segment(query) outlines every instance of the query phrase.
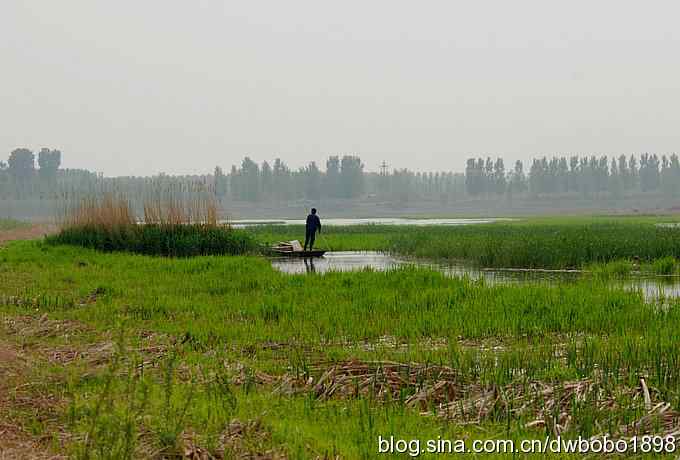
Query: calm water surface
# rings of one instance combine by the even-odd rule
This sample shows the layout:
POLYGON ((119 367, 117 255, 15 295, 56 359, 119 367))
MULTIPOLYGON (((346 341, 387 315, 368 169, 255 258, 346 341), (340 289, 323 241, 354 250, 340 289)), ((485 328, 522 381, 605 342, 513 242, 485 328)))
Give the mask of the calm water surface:
MULTIPOLYGON (((321 217, 323 225, 334 226, 361 225, 373 224, 392 225, 413 225, 417 226, 432 225, 448 225, 452 226, 463 225, 479 224, 514 220, 507 218, 458 219, 443 219, 439 218, 433 219, 384 218, 325 218, 321 217)), ((234 227, 239 228, 257 225, 305 225, 305 219, 251 219, 249 220, 233 220, 228 222, 234 227)))
MULTIPOLYGON (((451 276, 468 276, 472 279, 483 279, 491 284, 498 283, 546 283, 561 281, 574 281, 583 276, 588 276, 576 271, 526 270, 513 270, 479 269, 464 265, 429 263, 425 261, 418 261, 373 251, 345 251, 341 252, 328 252, 324 257, 312 259, 290 258, 281 257, 272 259, 272 265, 280 271, 291 274, 322 273, 330 271, 353 271, 367 269, 383 271, 407 265, 411 265, 431 268, 451 276)), ((675 278, 644 276, 632 276, 622 281, 612 281, 612 285, 622 287, 629 290, 641 290, 647 299, 657 299, 663 297, 680 297, 680 278, 675 278)))

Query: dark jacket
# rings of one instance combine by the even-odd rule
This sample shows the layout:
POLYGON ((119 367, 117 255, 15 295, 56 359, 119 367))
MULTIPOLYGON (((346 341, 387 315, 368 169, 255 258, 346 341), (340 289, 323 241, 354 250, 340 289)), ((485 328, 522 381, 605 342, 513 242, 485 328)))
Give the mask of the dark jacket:
POLYGON ((318 215, 314 214, 310 214, 307 216, 306 223, 306 232, 309 233, 314 233, 318 231, 319 233, 321 230, 321 223, 319 218, 318 215))

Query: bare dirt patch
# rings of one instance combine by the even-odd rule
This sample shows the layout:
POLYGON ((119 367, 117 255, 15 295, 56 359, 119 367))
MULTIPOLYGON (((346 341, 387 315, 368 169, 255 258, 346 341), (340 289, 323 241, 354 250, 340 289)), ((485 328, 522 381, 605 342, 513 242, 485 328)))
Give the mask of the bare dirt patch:
POLYGON ((49 460, 65 459, 66 457, 60 454, 55 454, 48 451, 39 441, 35 440, 33 436, 23 431, 17 426, 0 421, 0 460, 22 460, 26 459, 49 460))
POLYGON ((39 239, 47 235, 55 233, 57 230, 57 226, 53 224, 33 224, 35 225, 8 230, 0 231, 0 247, 10 241, 19 240, 24 240, 39 239))
POLYGON ((87 325, 78 321, 49 319, 47 315, 38 316, 18 315, 4 318, 0 325, 0 329, 10 341, 21 343, 36 356, 49 363, 64 366, 72 365, 77 363, 85 365, 87 376, 108 366, 116 354, 122 351, 125 359, 138 359, 138 371, 148 368, 156 367, 168 352, 169 343, 173 340, 165 335, 142 331, 138 336, 141 340, 138 347, 127 347, 120 351, 111 332, 99 333, 87 325), (46 344, 44 340, 57 339, 59 343, 46 344))
POLYGON ((78 334, 88 330, 87 326, 76 321, 62 320, 50 320, 46 314, 39 317, 28 315, 5 317, 3 324, 6 334, 24 337, 40 338, 61 336, 67 338, 70 336, 78 334))

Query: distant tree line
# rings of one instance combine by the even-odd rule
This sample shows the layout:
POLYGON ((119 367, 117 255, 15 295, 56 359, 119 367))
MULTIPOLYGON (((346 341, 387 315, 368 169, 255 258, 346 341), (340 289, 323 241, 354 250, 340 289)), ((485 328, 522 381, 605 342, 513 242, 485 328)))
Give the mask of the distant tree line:
POLYGON ((658 156, 645 153, 638 157, 621 155, 617 157, 597 156, 544 157, 533 159, 527 175, 521 161, 516 162, 512 171, 506 172, 502 159, 467 159, 465 176, 466 192, 470 196, 487 195, 498 195, 528 192, 531 196, 569 194, 579 194, 585 197, 597 197, 606 196, 619 199, 625 194, 660 191, 670 196, 680 196, 680 162, 676 154, 658 156))
POLYGON ((450 172, 416 172, 406 169, 397 169, 390 173, 384 172, 372 176, 373 189, 377 198, 397 203, 406 203, 421 200, 438 200, 442 205, 465 197, 465 178, 463 174, 450 172))
POLYGON ((260 166, 248 157, 244 158, 239 168, 233 166, 227 177, 220 168, 216 167, 214 176, 216 192, 220 196, 229 196, 236 200, 251 201, 269 200, 284 201, 303 199, 317 200, 321 198, 357 198, 363 196, 365 181, 364 165, 358 156, 347 155, 342 157, 332 155, 326 162, 326 169, 323 173, 314 161, 310 162, 307 166, 292 171, 281 159, 275 159, 271 165, 265 160, 260 166))
POLYGON ((527 170, 521 161, 517 161, 507 170, 502 158, 471 158, 467 160, 464 174, 447 171, 433 172, 417 172, 406 169, 389 169, 384 163, 378 172, 367 172, 361 158, 356 155, 332 155, 327 158, 323 169, 314 161, 294 170, 281 159, 257 163, 248 156, 226 173, 219 165, 212 174, 183 176, 161 174, 149 177, 108 177, 86 170, 61 168, 62 154, 58 149, 43 148, 36 153, 27 148, 18 148, 9 153, 8 161, 0 161, 0 198, 7 200, 66 199, 105 193, 119 193, 135 197, 155 197, 159 194, 187 197, 209 193, 222 201, 265 202, 313 201, 338 199, 351 200, 375 200, 399 204, 424 200, 436 200, 443 204, 453 201, 473 198, 498 199, 520 197, 534 199, 558 196, 595 199, 606 198, 620 199, 642 193, 660 193, 672 197, 680 197, 680 160, 676 154, 664 155, 648 154, 612 157, 602 156, 559 156, 534 158, 527 170))
POLYGON ((227 175, 220 167, 216 167, 214 175, 215 189, 218 196, 236 200, 253 202, 264 201, 284 202, 293 200, 348 199, 372 198, 392 201, 405 202, 423 199, 436 199, 446 202, 456 196, 462 197, 465 193, 464 176, 450 172, 423 173, 402 169, 389 172, 385 169, 378 173, 364 171, 364 164, 358 156, 352 155, 336 156, 328 157, 325 164, 325 170, 321 170, 315 162, 310 162, 307 166, 292 170, 280 159, 276 159, 271 163, 265 161, 258 165, 249 157, 245 157, 239 167, 233 166, 227 175))
POLYGON ((108 194, 118 194, 142 200, 146 198, 157 198, 161 195, 173 199, 180 196, 189 197, 212 191, 212 179, 210 175, 194 176, 173 176, 162 174, 150 177, 105 177, 101 174, 82 169, 61 169, 62 154, 59 150, 44 148, 39 151, 37 155, 29 149, 19 148, 11 152, 7 161, 0 161, 0 199, 7 201, 51 200, 66 201, 78 200, 84 197, 108 194))
POLYGON ((4 198, 22 198, 46 192, 56 187, 57 175, 61 162, 61 151, 43 148, 38 152, 37 161, 39 168, 36 168, 36 156, 33 151, 25 148, 17 148, 11 152, 7 161, 0 161, 0 190, 4 198))

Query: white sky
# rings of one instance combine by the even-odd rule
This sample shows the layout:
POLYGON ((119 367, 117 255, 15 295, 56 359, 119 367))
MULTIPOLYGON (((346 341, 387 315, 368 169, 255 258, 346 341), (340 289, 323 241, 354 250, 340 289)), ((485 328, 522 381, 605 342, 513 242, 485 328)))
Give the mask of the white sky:
POLYGON ((0 0, 0 159, 17 146, 61 148, 65 167, 83 167, 113 175, 211 172, 217 163, 227 170, 246 154, 259 161, 280 156, 294 168, 312 160, 323 163, 328 154, 359 153, 370 171, 385 159, 391 166, 425 170, 462 170, 468 154, 502 156, 508 161, 530 158, 538 154, 674 152, 680 143, 680 4, 676 1, 581 0, 413 1, 391 0, 338 1, 96 0, 0 0))

